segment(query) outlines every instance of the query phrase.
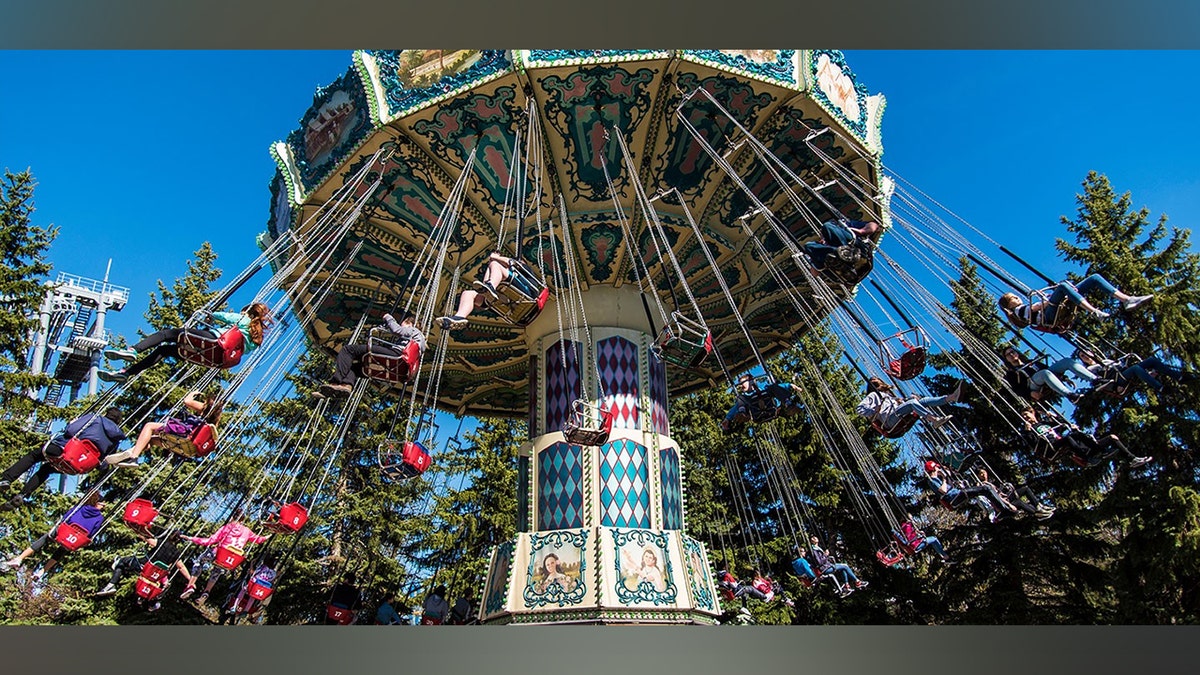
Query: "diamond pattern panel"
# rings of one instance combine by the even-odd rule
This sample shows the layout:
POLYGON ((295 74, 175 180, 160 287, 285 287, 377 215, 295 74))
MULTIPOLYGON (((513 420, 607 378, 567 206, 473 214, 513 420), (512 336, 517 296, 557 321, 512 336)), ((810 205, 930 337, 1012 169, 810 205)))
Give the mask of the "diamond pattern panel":
POLYGON ((544 434, 561 430, 569 418, 572 403, 581 397, 581 374, 579 369, 581 344, 567 340, 561 340, 552 345, 546 352, 545 368, 546 396, 546 416, 544 434))
POLYGON ((580 446, 559 442, 544 449, 538 455, 538 530, 578 528, 583 526, 582 456, 580 446))
POLYGON ((622 439, 605 444, 601 451, 600 475, 601 525, 615 527, 646 528, 650 526, 649 462, 647 448, 628 439, 622 439))
POLYGON ((615 407, 614 428, 639 429, 639 385, 637 347, 635 343, 621 336, 614 336, 597 342, 597 364, 601 384, 609 402, 615 407))
POLYGON ((518 457, 518 508, 517 531, 527 531, 530 520, 529 508, 530 504, 530 457, 522 455, 518 457))
POLYGON ((659 451, 661 468, 663 525, 664 529, 678 530, 683 528, 682 492, 679 456, 674 448, 666 448, 659 451))
POLYGON ((669 426, 667 391, 666 366, 665 362, 661 360, 651 351, 648 356, 650 377, 649 388, 651 423, 654 431, 664 435, 670 435, 669 426))

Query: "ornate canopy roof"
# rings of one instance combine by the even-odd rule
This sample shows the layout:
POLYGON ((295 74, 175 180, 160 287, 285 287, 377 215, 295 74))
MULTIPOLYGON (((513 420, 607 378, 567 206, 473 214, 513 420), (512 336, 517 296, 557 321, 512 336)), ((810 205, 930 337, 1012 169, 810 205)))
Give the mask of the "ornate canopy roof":
MULTIPOLYGON (((635 212, 635 179, 650 193, 677 188, 700 227, 720 270, 709 266, 678 201, 656 201, 658 215, 724 360, 734 371, 754 364, 754 356, 716 279, 721 273, 763 355, 782 349, 807 328, 737 221, 753 203, 680 124, 675 112, 684 93, 703 88, 798 176, 810 184, 827 181, 834 173, 806 141, 869 185, 879 186, 879 119, 885 102, 858 83, 839 52, 816 50, 673 51, 409 50, 355 52, 352 66, 336 82, 318 90, 298 129, 271 149, 277 164, 270 221, 260 245, 305 222, 380 148, 388 147, 391 156, 371 173, 382 177, 353 233, 339 244, 334 260, 343 260, 360 240, 364 245, 318 308, 309 331, 315 343, 331 349, 342 345, 364 311, 377 317, 391 308, 472 150, 478 157, 449 253, 446 275, 459 265, 465 278, 472 279, 496 244, 516 132, 528 129, 525 110, 531 97, 544 135, 549 194, 564 196, 581 287, 636 284, 631 262, 636 250, 625 244, 597 153, 602 153, 626 215, 635 212), (603 143, 604 129, 616 127, 628 141, 638 175, 627 172, 615 143, 603 143), (810 139, 811 132, 826 127, 837 130, 810 139)), ((484 310, 452 338, 440 389, 442 406, 464 413, 518 415, 527 410, 528 352, 521 331, 484 310)), ((801 242, 816 237, 812 225, 798 215, 784 190, 746 147, 736 148, 735 124, 698 95, 681 110, 712 147, 725 152, 743 182, 801 242)), ((781 243, 760 216, 748 221, 775 256, 770 262, 802 286, 805 280, 781 243)), ((674 306, 667 286, 675 277, 652 252, 644 223, 635 223, 641 251, 669 309, 674 306)), ((720 371, 669 369, 670 389, 678 394, 721 381, 720 371)), ((884 213, 864 213, 837 183, 823 189, 823 197, 850 218, 883 219, 884 213)), ((796 189, 821 220, 832 216, 824 205, 796 189)), ((545 199, 542 218, 557 218, 556 200, 545 199)), ((535 236, 526 236, 525 257, 539 256, 535 236)), ((295 297, 298 307, 310 307, 314 297, 295 297)))

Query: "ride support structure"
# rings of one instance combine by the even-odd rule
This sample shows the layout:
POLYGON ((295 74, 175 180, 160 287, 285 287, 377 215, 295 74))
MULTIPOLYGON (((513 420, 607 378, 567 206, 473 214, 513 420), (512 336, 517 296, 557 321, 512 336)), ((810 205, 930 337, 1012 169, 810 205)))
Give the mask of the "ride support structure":
POLYGON ((549 307, 526 331, 531 382, 529 408, 530 439, 520 453, 518 536, 498 546, 492 555, 482 597, 481 620, 486 623, 714 623, 721 612, 704 544, 684 533, 686 499, 680 469, 683 450, 669 435, 666 365, 653 350, 655 336, 647 333, 637 288, 596 287, 583 294, 589 326, 577 342, 560 330, 549 307), (585 394, 614 410, 612 432, 599 447, 570 444, 562 434, 576 400, 585 394))

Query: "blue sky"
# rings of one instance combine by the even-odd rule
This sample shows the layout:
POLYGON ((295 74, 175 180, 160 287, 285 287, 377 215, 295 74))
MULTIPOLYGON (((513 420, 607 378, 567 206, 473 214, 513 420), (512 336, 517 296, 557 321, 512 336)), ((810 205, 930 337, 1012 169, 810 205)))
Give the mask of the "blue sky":
MULTIPOLYGON (((110 256, 113 260, 112 281, 133 290, 128 309, 109 318, 110 329, 133 336, 157 279, 169 282, 184 272, 184 262, 203 240, 212 241, 226 274, 234 274, 258 255, 253 238, 264 229, 269 213, 268 183, 275 169, 267 148, 297 127, 317 88, 333 81, 352 64, 349 51, 283 52, 226 51, 220 52, 0 52, 0 64, 10 76, 8 105, 0 106, 0 166, 16 170, 31 167, 37 179, 35 222, 62 228, 50 257, 58 270, 100 279, 110 256)), ((1200 52, 872 52, 847 51, 847 62, 871 93, 883 93, 889 99, 883 122, 884 162, 895 172, 1055 277, 1069 269, 1053 255, 1053 237, 1063 234, 1058 216, 1075 214, 1074 196, 1089 169, 1107 174, 1119 191, 1132 191, 1135 205, 1170 215, 1173 225, 1190 228, 1200 214, 1200 140, 1187 127, 1200 96, 1187 82, 1200 70, 1200 52)))

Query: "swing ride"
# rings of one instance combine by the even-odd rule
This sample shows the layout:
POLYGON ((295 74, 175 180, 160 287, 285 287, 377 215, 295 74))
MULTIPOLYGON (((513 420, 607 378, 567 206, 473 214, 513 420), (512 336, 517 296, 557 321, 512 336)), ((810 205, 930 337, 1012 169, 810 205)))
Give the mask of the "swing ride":
MULTIPOLYGON (((150 442, 167 456, 139 468, 137 484, 120 500, 125 526, 147 536, 153 523, 171 529, 203 510, 232 525, 254 512, 252 529, 280 535, 253 548, 217 542, 213 564, 231 570, 309 527, 368 387, 402 402, 373 458, 384 481, 409 481, 437 467, 437 410, 465 416, 525 417, 530 436, 518 455, 518 535, 494 547, 478 612, 482 623, 715 623, 724 612, 708 556, 735 529, 753 539, 757 526, 743 520, 718 532, 686 532, 685 452, 671 435, 669 397, 728 386, 742 405, 727 417, 724 467, 739 515, 752 511, 743 468, 751 458, 777 515, 774 525, 800 549, 813 533, 830 540, 792 465, 776 419, 804 415, 833 466, 880 565, 899 566, 926 546, 875 451, 882 437, 898 449, 896 462, 916 478, 927 461, 950 492, 931 496, 962 518, 998 474, 983 459, 979 440, 946 417, 914 433, 917 414, 896 416, 889 425, 848 415, 843 397, 873 377, 892 382, 896 401, 913 397, 954 411, 958 395, 934 402, 924 375, 931 354, 939 353, 1019 431, 1016 395, 998 378, 999 360, 909 269, 929 268, 945 279, 964 255, 1032 301, 1040 292, 1014 279, 883 171, 879 130, 882 96, 868 96, 838 52, 823 50, 720 50, 478 51, 356 51, 352 68, 318 93, 296 132, 271 148, 277 164, 269 229, 258 239, 264 255, 188 322, 198 327, 261 267, 273 273, 253 298, 296 320, 248 353, 236 328, 208 337, 180 334, 178 370, 158 402, 180 416, 182 404, 162 403, 184 380, 202 391, 230 368, 227 391, 253 407, 272 400, 290 367, 308 346, 354 357, 351 378, 330 388, 269 443, 238 413, 220 422, 206 422, 181 435, 159 431, 150 442), (829 371, 803 354, 783 380, 766 363, 820 324, 837 340, 846 368, 829 371), (258 460, 244 491, 210 501, 212 467, 238 453, 258 460), (882 248, 874 226, 844 243, 825 240, 841 221, 877 224, 889 232, 882 248), (402 335, 391 315, 411 317, 429 344, 402 335), (819 264, 802 248, 806 243, 834 248, 819 264)), ((74 440, 55 465, 64 473, 87 473, 101 458, 74 440)), ((137 580, 137 595, 151 600, 171 583, 172 570, 147 566, 137 580)), ((840 598, 853 591, 830 573, 816 570, 801 582, 817 591, 829 580, 840 598)), ((1057 338, 1074 338, 1068 310, 1058 312, 1059 326, 1037 326, 1057 338)), ((328 620, 353 622, 356 608, 328 604, 328 620)), ((246 583, 247 597, 264 601, 274 586, 246 583)), ((742 543, 765 559, 762 541, 742 543)))
MULTIPOLYGON (((423 363, 438 407, 463 415, 529 416, 531 440, 519 460, 530 479, 522 497, 521 535, 494 556, 481 618, 493 622, 625 621, 710 622, 719 611, 702 544, 683 534, 682 449, 669 437, 667 397, 705 388, 784 349, 828 309, 798 314, 790 295, 808 292, 809 278, 793 263, 800 243, 817 238, 816 222, 843 217, 881 221, 885 211, 877 167, 880 97, 868 97, 837 52, 792 50, 722 51, 488 51, 459 52, 429 86, 414 85, 401 52, 357 51, 353 69, 317 94, 300 130, 272 148, 279 167, 267 244, 285 235, 304 238, 304 223, 362 170, 372 176, 352 193, 366 204, 348 237, 332 244, 346 271, 316 275, 333 289, 319 301, 311 294, 292 294, 295 305, 312 312, 311 339, 331 350, 349 342, 361 321, 376 322, 392 302, 417 307, 418 326, 441 341, 423 363), (541 561, 550 553, 575 572, 603 569, 603 590, 584 579, 538 593, 517 570, 539 577, 541 561), (439 332, 429 308, 457 303, 460 289, 485 296, 483 306, 439 332), (511 275, 495 286, 467 283, 497 252, 515 258, 511 275), (834 178, 841 170, 877 187, 869 200, 857 201, 834 178)), ((861 256, 829 265, 835 298, 851 293, 861 256)), ((293 246, 287 253, 299 274, 316 250, 293 246)), ((406 446, 398 443, 380 457, 392 464, 406 446)))

